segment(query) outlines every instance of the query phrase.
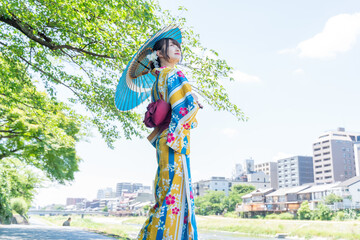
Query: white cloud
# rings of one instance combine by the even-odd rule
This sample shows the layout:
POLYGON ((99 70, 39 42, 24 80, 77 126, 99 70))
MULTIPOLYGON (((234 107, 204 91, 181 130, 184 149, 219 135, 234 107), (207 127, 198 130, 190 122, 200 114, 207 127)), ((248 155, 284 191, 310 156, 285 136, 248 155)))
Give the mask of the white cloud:
POLYGON ((294 76, 295 75, 303 75, 305 73, 303 69, 301 68, 299 68, 293 71, 294 76))
POLYGON ((238 135, 238 130, 233 128, 223 128, 225 129, 221 129, 220 133, 221 131, 221 135, 222 134, 230 138, 232 138, 238 135))
POLYGON ((239 71, 240 70, 235 70, 231 75, 230 73, 230 77, 233 77, 235 81, 243 83, 260 83, 262 82, 259 77, 252 75, 247 74, 239 71))
POLYGON ((277 160, 284 159, 286 158, 295 156, 295 154, 291 154, 282 152, 278 152, 272 159, 273 161, 277 162, 277 160))
POLYGON ((342 14, 332 17, 327 21, 323 30, 311 38, 306 40, 299 43, 295 49, 285 49, 278 52, 278 53, 283 54, 288 53, 292 53, 296 52, 300 57, 317 58, 324 59, 329 58, 333 58, 339 53, 343 53, 348 51, 355 45, 356 41, 360 34, 360 12, 355 14, 342 14))

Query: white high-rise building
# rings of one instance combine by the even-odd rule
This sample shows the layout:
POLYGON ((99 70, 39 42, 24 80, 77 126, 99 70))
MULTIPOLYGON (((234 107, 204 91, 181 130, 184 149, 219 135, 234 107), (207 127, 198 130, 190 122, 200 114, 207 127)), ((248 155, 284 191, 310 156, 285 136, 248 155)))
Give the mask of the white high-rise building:
POLYGON ((313 156, 314 182, 317 184, 325 184, 332 183, 349 179, 359 174, 360 175, 359 169, 360 163, 359 154, 360 156, 360 133, 346 132, 344 128, 338 128, 337 131, 329 131, 319 137, 313 144, 313 156))

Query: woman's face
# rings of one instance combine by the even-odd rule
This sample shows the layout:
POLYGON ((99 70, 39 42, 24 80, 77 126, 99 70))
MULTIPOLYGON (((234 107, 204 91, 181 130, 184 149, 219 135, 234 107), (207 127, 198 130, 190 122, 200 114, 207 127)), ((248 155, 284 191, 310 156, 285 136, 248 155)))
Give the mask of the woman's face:
MULTIPOLYGON (((169 63, 170 65, 174 65, 178 63, 181 59, 181 51, 179 47, 176 44, 175 45, 171 39, 169 42, 167 54, 169 58, 170 59, 166 59, 162 54, 161 51, 158 51, 158 55, 160 59, 161 65, 168 65, 165 63, 169 63)), ((165 46, 162 47, 165 48, 165 46)))
POLYGON ((168 56, 170 57, 169 62, 171 62, 178 63, 181 59, 181 52, 180 48, 176 45, 174 44, 172 40, 169 41, 168 52, 168 56))

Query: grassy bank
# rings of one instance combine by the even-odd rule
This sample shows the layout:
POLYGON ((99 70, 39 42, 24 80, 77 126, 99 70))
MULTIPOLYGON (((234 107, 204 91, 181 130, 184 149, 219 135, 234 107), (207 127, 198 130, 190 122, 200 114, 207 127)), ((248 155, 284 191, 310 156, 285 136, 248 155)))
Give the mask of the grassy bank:
MULTIPOLYGON (((79 216, 71 216, 72 219, 71 224, 72 227, 78 227, 87 229, 94 232, 124 240, 130 239, 128 235, 129 232, 136 232, 138 229, 131 226, 126 225, 122 225, 116 222, 119 218, 111 217, 93 217, 85 216, 83 219, 79 216), (111 221, 102 222, 94 221, 101 219, 111 220, 113 219, 115 223, 108 223, 111 221)), ((57 226, 62 226, 63 222, 69 217, 59 216, 47 216, 43 217, 35 217, 46 221, 57 226)))
MULTIPOLYGON (((276 220, 254 219, 247 219, 211 216, 197 216, 198 229, 201 231, 223 231, 243 233, 254 236, 268 235, 273 236, 279 233, 287 233, 291 236, 301 237, 306 239, 310 239, 316 237, 321 237, 329 239, 337 239, 360 240, 360 221, 343 221, 339 222, 333 221, 311 221, 289 220, 276 220)), ((127 224, 133 224, 142 225, 147 218, 143 217, 118 218, 112 217, 90 217, 86 216, 82 219, 76 216, 73 216, 72 226, 82 227, 103 232, 110 234, 114 234, 124 237, 118 239, 126 239, 131 231, 133 233, 139 231, 139 226, 135 227, 127 224), (97 221, 103 221, 101 224, 97 221)), ((67 217, 57 217, 43 217, 41 218, 60 226, 67 217)))
MULTIPOLYGON (((287 233, 291 236, 301 237, 306 239, 310 239, 314 237, 322 237, 330 239, 339 239, 360 240, 360 221, 343 221, 339 222, 333 221, 311 221, 289 220, 275 220, 253 219, 230 218, 226 217, 208 216, 205 217, 201 216, 197 216, 197 224, 199 230, 212 230, 244 233, 255 236, 258 235, 268 235, 273 236, 279 233, 287 233)), ((127 223, 142 224, 145 220, 145 218, 138 217, 136 218, 131 218, 125 221, 127 223)))

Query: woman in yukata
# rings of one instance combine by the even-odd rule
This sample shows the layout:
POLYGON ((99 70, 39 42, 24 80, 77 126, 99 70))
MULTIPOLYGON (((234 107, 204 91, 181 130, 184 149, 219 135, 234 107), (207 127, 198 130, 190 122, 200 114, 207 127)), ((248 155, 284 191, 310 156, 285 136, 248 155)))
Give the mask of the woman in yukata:
POLYGON ((137 240, 185 240, 189 239, 194 240, 198 239, 195 217, 195 210, 190 171, 190 129, 197 127, 196 116, 198 109, 203 107, 198 103, 196 95, 192 93, 191 87, 188 81, 180 70, 175 67, 182 57, 181 46, 176 40, 169 38, 164 38, 155 43, 153 50, 153 58, 150 57, 152 74, 157 78, 152 88, 152 102, 162 99, 171 105, 171 116, 169 116, 169 125, 164 128, 156 128, 148 138, 156 149, 158 166, 154 184, 155 196, 155 205, 150 209, 148 218, 142 228, 138 236, 137 240))

